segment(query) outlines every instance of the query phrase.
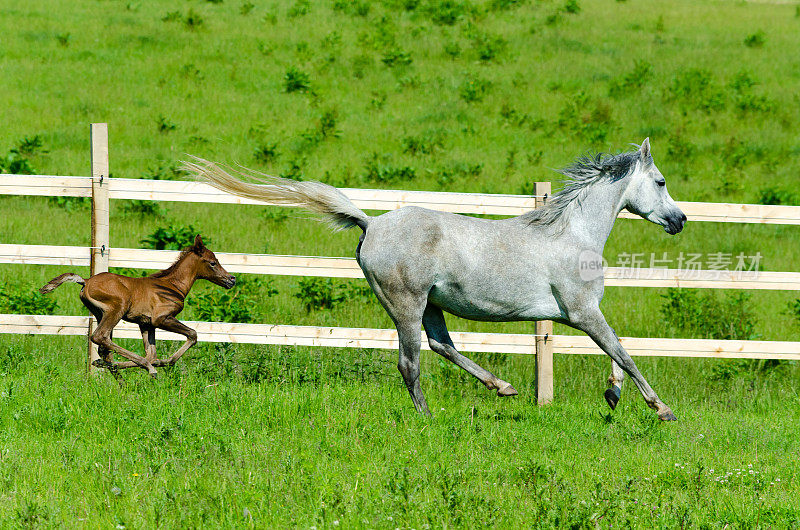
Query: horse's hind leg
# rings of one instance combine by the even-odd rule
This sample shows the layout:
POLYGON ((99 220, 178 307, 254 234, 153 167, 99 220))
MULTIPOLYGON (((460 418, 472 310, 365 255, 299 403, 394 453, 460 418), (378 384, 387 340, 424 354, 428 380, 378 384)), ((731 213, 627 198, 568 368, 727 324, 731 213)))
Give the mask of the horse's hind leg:
POLYGON ((430 347, 433 351, 449 360, 472 375, 480 381, 489 389, 496 389, 499 396, 515 396, 517 392, 512 385, 500 379, 457 351, 448 332, 442 311, 439 307, 428 304, 425 310, 422 323, 425 329, 430 347))
POLYGON ((419 381, 420 370, 421 326, 427 298, 423 295, 416 295, 408 290, 386 289, 379 283, 373 275, 366 271, 364 272, 376 296, 395 324, 398 333, 399 343, 399 351, 398 368, 417 411, 426 415, 431 415, 419 381))
POLYGON ((399 341, 399 351, 398 368, 400 372, 417 411, 429 416, 431 415, 419 381, 420 373, 421 319, 408 319, 394 320, 397 328, 399 341))
POLYGON ((608 379, 609 388, 605 391, 604 396, 608 404, 613 411, 616 407, 621 395, 621 389, 625 374, 621 367, 616 362, 612 360, 612 369, 611 374, 608 379))
MULTIPOLYGON (((121 319, 122 315, 122 311, 109 310, 105 312, 102 320, 98 323, 98 327, 91 336, 91 340, 100 347, 102 347, 117 353, 130 360, 140 367, 147 370, 151 376, 155 378, 157 376, 157 372, 153 366, 147 359, 121 347, 111 340, 111 333, 114 327, 121 319)), ((114 368, 120 368, 125 363, 114 363, 114 368)))
MULTIPOLYGON (((110 349, 102 345, 98 345, 98 351, 99 359, 96 359, 92 364, 99 368, 107 368, 120 386, 123 387, 124 380, 119 372, 118 368, 113 361, 113 354, 110 349)), ((99 307, 93 304, 89 298, 81 296, 81 300, 94 316, 96 320, 97 326, 104 319, 104 311, 99 307)), ((109 338, 112 338, 112 332, 109 332, 109 338)))

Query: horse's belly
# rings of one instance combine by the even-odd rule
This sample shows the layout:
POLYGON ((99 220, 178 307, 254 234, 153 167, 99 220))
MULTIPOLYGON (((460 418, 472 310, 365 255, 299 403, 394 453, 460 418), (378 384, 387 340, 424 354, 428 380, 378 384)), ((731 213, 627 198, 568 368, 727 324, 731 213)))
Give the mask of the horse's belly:
POLYGON ((486 321, 508 321, 553 319, 561 317, 560 307, 550 293, 518 293, 511 291, 502 292, 498 291, 469 292, 457 285, 434 285, 429 294, 429 301, 435 305, 448 312, 466 319, 486 321))

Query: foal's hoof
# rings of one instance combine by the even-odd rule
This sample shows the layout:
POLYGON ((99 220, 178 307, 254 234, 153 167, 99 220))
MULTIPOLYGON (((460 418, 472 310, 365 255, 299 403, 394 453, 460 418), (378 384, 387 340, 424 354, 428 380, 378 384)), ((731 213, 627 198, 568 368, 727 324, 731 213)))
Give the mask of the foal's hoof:
POLYGON ((614 410, 618 403, 621 396, 621 390, 618 386, 614 386, 607 389, 604 394, 605 399, 612 410, 614 410))
POLYGON ((157 379, 158 374, 156 370, 154 369, 151 371, 149 371, 149 375, 154 379, 157 379))
POLYGON ((515 396, 519 394, 514 387, 510 384, 506 384, 506 385, 497 390, 497 395, 502 397, 506 397, 515 396))
POLYGON ((674 415, 670 409, 667 409, 657 414, 659 415, 658 416, 661 421, 677 421, 677 417, 674 415))

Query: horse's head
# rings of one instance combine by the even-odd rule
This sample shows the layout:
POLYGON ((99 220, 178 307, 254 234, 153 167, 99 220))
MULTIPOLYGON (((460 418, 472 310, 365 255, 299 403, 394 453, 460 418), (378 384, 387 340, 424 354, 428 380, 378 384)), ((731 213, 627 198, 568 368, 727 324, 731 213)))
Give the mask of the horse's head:
POLYGON ((235 285, 236 281, 235 277, 227 272, 218 261, 214 253, 204 245, 200 235, 198 233, 190 250, 200 258, 197 267, 197 277, 229 289, 235 285))
POLYGON ((642 144, 638 152, 638 158, 623 197, 623 207, 629 211, 647 220, 664 227, 666 232, 673 235, 681 231, 687 219, 686 215, 681 211, 668 193, 664 177, 655 165, 650 150, 649 137, 642 144))

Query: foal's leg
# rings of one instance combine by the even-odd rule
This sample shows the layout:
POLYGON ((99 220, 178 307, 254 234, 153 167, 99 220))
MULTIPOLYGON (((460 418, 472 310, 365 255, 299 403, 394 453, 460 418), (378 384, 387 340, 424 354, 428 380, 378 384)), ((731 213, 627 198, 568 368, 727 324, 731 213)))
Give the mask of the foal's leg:
POLYGON ((155 327, 151 326, 140 325, 140 329, 145 349, 147 360, 152 363, 157 360, 155 337, 155 327))
MULTIPOLYGON (((145 350, 145 357, 149 362, 155 366, 160 366, 156 355, 155 336, 155 328, 151 326, 139 324, 145 350)), ((127 361, 126 362, 116 363, 116 368, 120 369, 124 369, 138 366, 135 362, 127 361)))
MULTIPOLYGON (((115 311, 111 310, 106 312, 102 321, 99 322, 97 328, 91 337, 92 342, 99 346, 115 352, 132 361, 137 365, 148 371, 151 376, 155 378, 157 376, 157 372, 153 366, 147 359, 121 347, 111 340, 111 333, 114 327, 121 319, 122 315, 122 311, 115 311)), ((115 368, 121 368, 123 363, 114 363, 115 368)))
POLYGON ((611 374, 608 379, 609 388, 605 391, 604 396, 611 409, 614 410, 621 396, 621 389, 625 374, 624 372, 616 362, 612 360, 612 369, 611 374))
POLYGON ((498 378, 488 371, 484 369, 468 358, 459 353, 455 348, 447 329, 442 310, 438 307, 429 303, 425 310, 422 322, 426 332, 431 349, 466 371, 483 383, 489 389, 496 389, 499 396, 513 396, 519 394, 512 385, 498 378))
MULTIPOLYGON (((118 367, 114 365, 112 351, 108 348, 102 345, 98 345, 98 354, 99 358, 92 363, 95 367, 108 369, 113 376, 121 388, 124 384, 124 380, 119 372, 118 367)), ((93 314, 98 325, 104 319, 104 313, 102 309, 92 303, 93 301, 87 298, 81 298, 82 302, 93 314)), ((109 338, 111 339, 114 333, 110 331, 109 338)))
POLYGON ((188 349, 197 343, 197 333, 191 328, 190 328, 173 317, 167 317, 160 322, 157 327, 169 331, 183 335, 187 338, 186 342, 168 359, 165 361, 159 361, 159 365, 174 365, 188 349))
POLYGON ((649 407, 657 411, 659 419, 668 421, 677 419, 669 407, 662 402, 644 378, 627 352, 622 346, 614 331, 607 323, 599 308, 580 313, 570 320, 570 324, 587 333, 612 359, 623 371, 629 375, 642 394, 649 407))

